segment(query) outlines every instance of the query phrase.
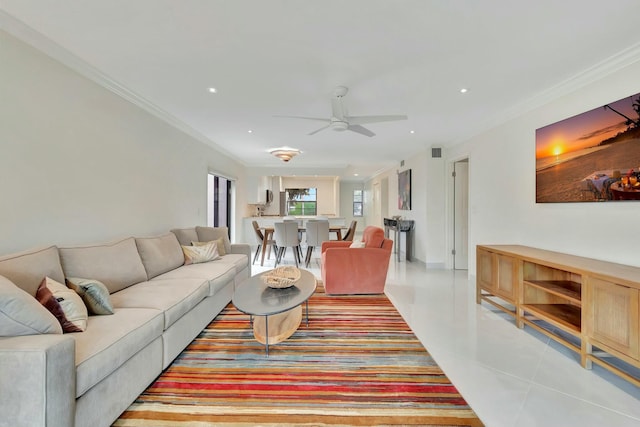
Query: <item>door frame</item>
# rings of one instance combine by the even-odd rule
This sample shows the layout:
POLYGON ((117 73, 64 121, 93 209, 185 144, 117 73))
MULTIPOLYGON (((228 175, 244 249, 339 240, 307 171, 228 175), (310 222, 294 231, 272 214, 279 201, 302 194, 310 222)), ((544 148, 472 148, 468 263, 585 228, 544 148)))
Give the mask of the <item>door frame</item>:
MULTIPOLYGON (((446 169, 446 214, 446 241, 445 268, 450 269, 454 269, 454 259, 453 250, 455 246, 454 238, 455 224, 455 194, 453 174, 454 170, 454 164, 459 161, 468 160, 469 164, 469 170, 471 167, 471 157, 467 154, 462 154, 456 157, 453 157, 447 160, 446 169)), ((469 247, 468 248, 469 257, 472 253, 469 247)), ((469 196, 471 188, 468 186, 469 196)))

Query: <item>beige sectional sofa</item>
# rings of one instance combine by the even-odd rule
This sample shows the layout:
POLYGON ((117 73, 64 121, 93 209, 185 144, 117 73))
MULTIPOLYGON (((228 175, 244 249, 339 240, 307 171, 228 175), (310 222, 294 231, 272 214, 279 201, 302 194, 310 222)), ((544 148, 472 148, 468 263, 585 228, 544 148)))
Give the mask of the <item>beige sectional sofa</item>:
POLYGON ((45 276, 64 284, 66 277, 81 277, 102 281, 109 291, 114 315, 89 316, 86 331, 61 334, 47 333, 0 337, 0 426, 31 426, 53 427, 90 426, 109 426, 231 300, 235 286, 250 276, 250 246, 245 244, 230 244, 226 228, 195 227, 173 230, 160 236, 137 238, 131 237, 111 243, 78 247, 45 247, 0 258, 0 271, 5 288, 12 283, 32 296, 45 276), (192 241, 210 241, 223 238, 226 254, 214 261, 185 265, 181 244, 190 245, 192 241))

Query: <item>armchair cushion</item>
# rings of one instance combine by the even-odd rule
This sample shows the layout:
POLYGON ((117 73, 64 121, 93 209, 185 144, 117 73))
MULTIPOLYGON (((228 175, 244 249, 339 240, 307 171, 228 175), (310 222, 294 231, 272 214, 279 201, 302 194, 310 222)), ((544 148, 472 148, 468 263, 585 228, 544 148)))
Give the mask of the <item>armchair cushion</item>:
POLYGON ((363 240, 365 244, 365 247, 369 248, 373 247, 374 248, 381 248, 385 239, 385 238, 383 229, 379 228, 380 227, 367 226, 363 232, 363 240))

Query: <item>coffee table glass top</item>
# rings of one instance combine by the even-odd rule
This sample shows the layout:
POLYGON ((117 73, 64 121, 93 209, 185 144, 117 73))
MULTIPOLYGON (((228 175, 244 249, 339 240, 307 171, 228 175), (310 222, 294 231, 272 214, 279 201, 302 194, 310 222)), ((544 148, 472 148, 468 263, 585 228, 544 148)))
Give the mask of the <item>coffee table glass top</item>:
POLYGON ((316 278, 312 273, 301 269, 301 277, 294 285, 288 288, 276 289, 268 287, 262 280, 260 276, 269 272, 253 276, 238 286, 233 295, 232 302, 237 309, 247 314, 259 316, 267 316, 283 312, 289 310, 302 304, 313 294, 316 288, 316 278))

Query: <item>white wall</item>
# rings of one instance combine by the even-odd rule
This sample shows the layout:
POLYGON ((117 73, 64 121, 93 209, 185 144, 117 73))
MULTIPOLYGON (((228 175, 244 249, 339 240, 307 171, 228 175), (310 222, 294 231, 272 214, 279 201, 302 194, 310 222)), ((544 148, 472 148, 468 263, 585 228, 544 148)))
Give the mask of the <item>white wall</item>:
POLYGON ((469 156, 469 274, 475 274, 475 245, 480 244, 521 244, 636 266, 640 266, 639 246, 640 240, 640 202, 535 204, 535 130, 539 128, 619 99, 640 92, 640 62, 636 63, 493 129, 447 151, 447 162, 465 156, 469 156))
POLYGON ((425 150, 405 160, 404 166, 388 170, 376 176, 366 183, 368 193, 375 183, 388 182, 388 211, 389 217, 399 215, 406 219, 415 220, 413 255, 417 260, 427 264, 427 266, 444 267, 445 225, 444 210, 445 202, 444 163, 443 159, 432 159, 429 151, 425 150), (408 169, 412 170, 411 210, 398 210, 398 178, 397 173, 408 169))
MULTIPOLYGON (((2 202, 0 213, 0 254, 46 244, 68 245, 109 240, 128 235, 149 235, 166 232, 171 228, 206 224, 207 171, 212 170, 243 179, 244 169, 234 161, 164 122, 0 30, 0 195, 2 202)), ((238 204, 244 205, 247 196, 242 192, 237 197, 238 204)))

